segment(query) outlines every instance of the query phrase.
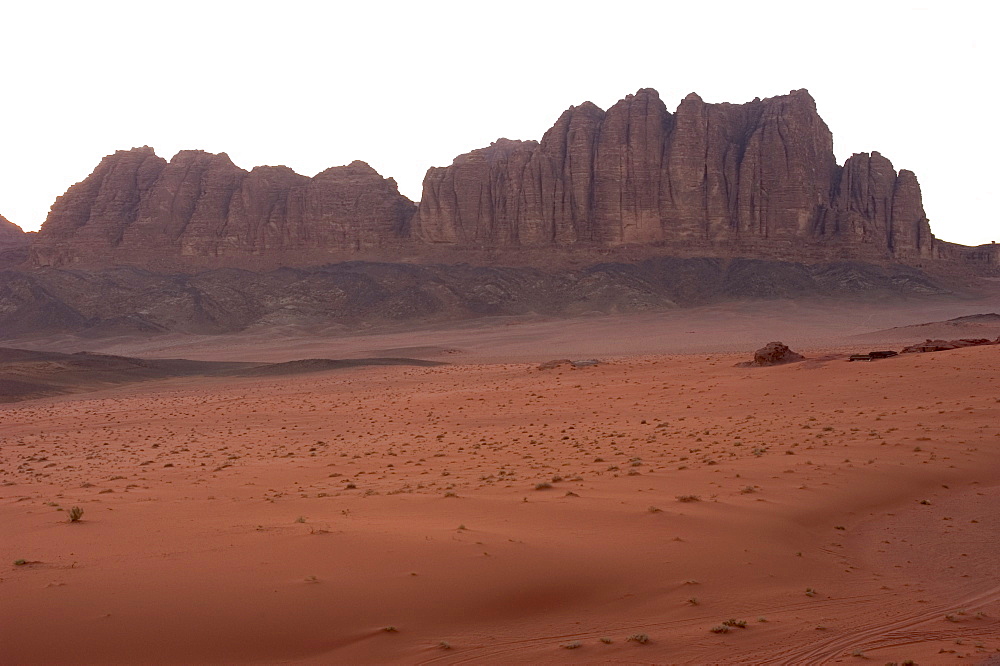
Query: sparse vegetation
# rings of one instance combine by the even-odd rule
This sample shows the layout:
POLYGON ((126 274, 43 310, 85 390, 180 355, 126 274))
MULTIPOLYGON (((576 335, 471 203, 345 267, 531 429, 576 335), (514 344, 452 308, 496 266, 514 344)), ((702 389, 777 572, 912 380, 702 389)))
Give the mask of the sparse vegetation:
POLYGON ((688 494, 686 495, 680 495, 676 496, 677 501, 682 502, 694 502, 701 501, 700 495, 688 494))
POLYGON ((550 489, 554 486, 549 482, 540 482, 535 485, 535 490, 541 490, 550 489))
POLYGON ((731 630, 728 626, 724 625, 718 625, 711 628, 710 630, 712 633, 721 634, 727 633, 731 630))
POLYGON ((576 649, 582 647, 582 642, 578 641, 574 641, 561 645, 565 649, 576 649))
POLYGON ((650 639, 648 635, 643 633, 638 633, 629 636, 626 640, 631 642, 635 642, 640 644, 644 644, 648 643, 650 639))
POLYGON ((73 506, 70 510, 68 516, 70 522, 79 522, 81 519, 84 512, 82 508, 78 506, 73 506))
POLYGON ((721 623, 724 625, 730 627, 746 628, 747 624, 746 620, 738 620, 731 618, 721 623))

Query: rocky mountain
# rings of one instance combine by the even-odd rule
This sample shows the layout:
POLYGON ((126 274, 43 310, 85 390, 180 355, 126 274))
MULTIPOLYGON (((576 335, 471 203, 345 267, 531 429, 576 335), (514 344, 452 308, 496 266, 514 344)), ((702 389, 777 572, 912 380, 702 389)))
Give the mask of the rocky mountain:
POLYGON ((0 248, 20 246, 29 244, 29 236, 18 226, 10 222, 0 214, 0 248))
POLYGON ((451 166, 428 169, 419 206, 400 194, 395 183, 359 160, 307 178, 283 166, 240 169, 225 155, 183 150, 167 162, 147 146, 105 156, 93 173, 58 198, 40 232, 29 235, 0 217, 0 340, 43 334, 109 335, 164 332, 219 333, 271 325, 360 329, 495 315, 567 315, 679 307, 739 299, 819 297, 880 298, 941 295, 971 275, 1000 275, 1000 251, 995 244, 970 248, 940 241, 931 234, 917 179, 876 152, 852 155, 841 167, 834 159, 831 134, 806 90, 743 104, 708 104, 692 93, 671 114, 653 89, 641 89, 605 111, 588 102, 568 109, 539 141, 502 140, 456 158, 451 166))
POLYGON ((28 248, 31 242, 31 237, 35 234, 28 234, 19 227, 0 215, 0 268, 22 264, 28 256, 28 248))
POLYGON ((920 187, 912 171, 896 171, 890 161, 877 152, 852 155, 841 167, 834 159, 831 134, 806 90, 743 104, 708 104, 692 93, 671 114, 653 89, 641 89, 605 111, 588 102, 569 108, 539 142, 502 140, 456 158, 451 166, 428 169, 419 206, 400 195, 395 183, 359 161, 307 178, 283 166, 240 170, 226 155, 184 150, 167 162, 145 146, 107 156, 92 174, 58 198, 31 249, 30 266, 99 268, 120 265, 189 272, 226 266, 262 270, 283 266, 307 266, 347 260, 470 262, 495 265, 547 265, 569 255, 597 260, 612 251, 620 257, 685 256, 740 257, 816 262, 855 260, 923 265, 939 259, 991 270, 1000 269, 1000 254, 995 247, 964 248, 935 240, 922 206, 920 187))
POLYGON ((169 162, 155 155, 152 148, 142 146, 105 157, 92 174, 58 198, 31 248, 31 260, 35 266, 102 265, 127 264, 158 268, 176 268, 187 258, 199 258, 225 265, 227 259, 238 258, 244 266, 324 263, 337 251, 353 252, 391 247, 408 236, 408 224, 417 207, 399 193, 394 179, 384 179, 365 162, 330 168, 310 179, 284 167, 257 167, 248 172, 235 166, 227 155, 192 150, 179 152, 169 162))
POLYGON ((591 103, 568 109, 538 143, 502 140, 457 158, 451 166, 429 170, 412 234, 423 242, 473 246, 654 245, 675 250, 750 256, 793 251, 803 259, 840 257, 913 260, 934 257, 934 240, 922 207, 920 188, 912 171, 895 171, 890 161, 877 153, 853 155, 841 168, 834 159, 831 133, 817 112, 815 102, 806 90, 744 104, 708 104, 695 94, 687 95, 674 114, 668 111, 654 89, 643 89, 603 111, 591 103))

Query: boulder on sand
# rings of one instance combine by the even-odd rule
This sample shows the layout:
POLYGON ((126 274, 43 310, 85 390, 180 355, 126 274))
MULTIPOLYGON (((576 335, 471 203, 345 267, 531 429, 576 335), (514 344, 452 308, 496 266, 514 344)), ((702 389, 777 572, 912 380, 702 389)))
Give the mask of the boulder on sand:
POLYGON ((805 357, 791 350, 788 346, 778 341, 774 341, 769 343, 764 347, 755 351, 753 361, 737 364, 742 367, 763 367, 784 364, 804 360, 805 357))

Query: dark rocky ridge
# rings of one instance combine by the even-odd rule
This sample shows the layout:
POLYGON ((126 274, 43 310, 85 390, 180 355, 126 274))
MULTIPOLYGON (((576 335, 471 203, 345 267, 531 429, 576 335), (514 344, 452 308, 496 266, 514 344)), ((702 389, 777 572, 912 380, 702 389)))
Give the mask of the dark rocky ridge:
POLYGON ((918 269, 851 262, 812 264, 742 259, 706 259, 661 257, 633 263, 606 263, 575 270, 349 262, 309 268, 285 268, 264 272, 222 268, 193 275, 163 275, 132 267, 87 271, 60 269, 0 272, 0 339, 13 340, 48 334, 77 333, 91 337, 172 332, 221 333, 261 327, 294 325, 320 331, 397 327, 498 315, 538 315, 554 316, 658 310, 743 299, 826 298, 880 299, 948 294, 918 269))
POLYGON ((307 178, 284 167, 258 167, 244 172, 223 155, 184 150, 167 162, 145 146, 107 156, 91 175, 58 198, 31 249, 31 266, 99 268, 120 265, 189 272, 226 266, 261 270, 283 266, 307 266, 347 260, 442 262, 468 261, 496 265, 549 265, 558 256, 599 257, 628 251, 639 258, 664 255, 766 258, 808 262, 855 260, 925 266, 938 260, 983 271, 1000 268, 1000 251, 991 246, 967 248, 935 240, 925 216, 916 175, 893 165, 877 152, 856 154, 839 167, 832 153, 832 137, 807 90, 743 104, 708 104, 692 93, 671 114, 653 89, 641 89, 605 111, 588 102, 567 110, 539 142, 502 140, 456 158, 452 166, 428 169, 419 207, 400 195, 395 183, 360 161, 307 178))

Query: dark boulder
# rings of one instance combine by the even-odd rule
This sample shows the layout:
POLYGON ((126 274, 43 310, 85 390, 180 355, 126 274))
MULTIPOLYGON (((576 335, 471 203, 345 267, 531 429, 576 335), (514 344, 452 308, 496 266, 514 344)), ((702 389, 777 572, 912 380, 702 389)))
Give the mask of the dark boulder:
POLYGON ((745 365, 756 367, 761 367, 779 365, 804 360, 805 357, 793 351, 786 345, 778 341, 774 341, 769 343, 764 347, 755 351, 753 361, 745 365))

